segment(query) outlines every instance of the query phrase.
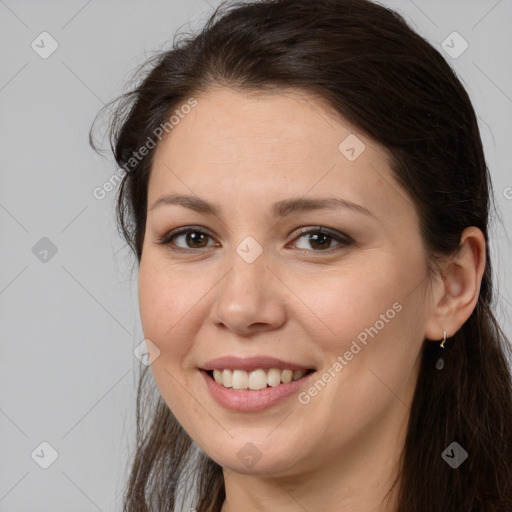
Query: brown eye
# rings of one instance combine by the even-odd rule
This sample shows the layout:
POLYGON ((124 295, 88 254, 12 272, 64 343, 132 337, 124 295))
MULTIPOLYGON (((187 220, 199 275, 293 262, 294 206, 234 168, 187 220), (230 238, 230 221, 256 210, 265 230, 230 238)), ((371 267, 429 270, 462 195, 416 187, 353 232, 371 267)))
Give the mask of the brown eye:
POLYGON ((185 238, 185 242, 189 248, 201 248, 207 246, 207 241, 208 235, 204 233, 196 231, 190 231, 184 235, 185 238))
POLYGON ((164 245, 169 245, 172 250, 190 252, 208 247, 208 240, 212 238, 208 233, 194 228, 185 228, 174 232, 172 232, 157 241, 158 243, 164 245), (178 243, 176 242, 180 239, 183 239, 178 243))
POLYGON ((353 241, 351 238, 339 232, 333 231, 326 228, 319 227, 314 229, 307 228, 299 232, 302 234, 294 240, 306 239, 306 243, 310 247, 299 247, 300 249, 304 249, 310 252, 326 252, 332 249, 334 250, 351 245, 353 241), (338 242, 333 248, 331 245, 332 241, 338 242), (309 249, 313 247, 313 251, 309 249))
POLYGON ((312 245, 313 248, 320 249, 328 249, 333 238, 326 234, 322 233, 315 233, 313 234, 309 234, 309 238, 308 242, 312 245))

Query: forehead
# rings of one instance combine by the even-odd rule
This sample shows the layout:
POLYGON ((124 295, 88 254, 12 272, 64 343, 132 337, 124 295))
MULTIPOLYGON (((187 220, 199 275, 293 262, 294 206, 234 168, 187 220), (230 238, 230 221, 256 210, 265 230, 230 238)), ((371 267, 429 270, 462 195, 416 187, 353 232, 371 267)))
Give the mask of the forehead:
MULTIPOLYGON (((170 132, 166 142, 159 145, 158 151, 169 145, 174 145, 181 153, 188 152, 187 158, 191 161, 197 158, 224 159, 231 162, 238 156, 260 151, 260 158, 264 158, 267 163, 272 155, 286 156, 288 160, 302 161, 306 157, 318 161, 338 158, 339 154, 338 146, 341 141, 356 130, 331 109, 326 102, 303 91, 289 90, 279 92, 246 92, 225 88, 217 88, 195 97, 197 104, 170 132), (193 148, 208 148, 208 154, 192 151, 193 148)), ((384 149, 380 148, 384 155, 384 149)))
POLYGON ((288 90, 281 93, 250 94, 225 88, 218 88, 194 97, 198 104, 182 117, 157 147, 148 190, 148 205, 163 193, 185 192, 196 194, 216 202, 223 197, 242 205, 248 201, 256 204, 309 194, 336 194, 384 212, 391 212, 397 216, 404 214, 403 208, 411 205, 398 204, 406 196, 394 179, 389 163, 391 158, 385 148, 359 131, 331 109, 327 103, 303 91, 288 90))

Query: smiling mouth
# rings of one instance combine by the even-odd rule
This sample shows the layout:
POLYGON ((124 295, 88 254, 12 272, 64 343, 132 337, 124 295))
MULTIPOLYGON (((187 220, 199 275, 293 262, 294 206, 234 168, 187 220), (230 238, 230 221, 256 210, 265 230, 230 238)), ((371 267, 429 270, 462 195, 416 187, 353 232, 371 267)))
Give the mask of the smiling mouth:
POLYGON ((314 369, 302 370, 296 370, 273 368, 265 370, 261 368, 249 372, 242 370, 219 369, 213 370, 202 370, 213 380, 225 388, 236 390, 252 390, 256 391, 266 388, 278 386, 299 380, 314 372, 314 369))

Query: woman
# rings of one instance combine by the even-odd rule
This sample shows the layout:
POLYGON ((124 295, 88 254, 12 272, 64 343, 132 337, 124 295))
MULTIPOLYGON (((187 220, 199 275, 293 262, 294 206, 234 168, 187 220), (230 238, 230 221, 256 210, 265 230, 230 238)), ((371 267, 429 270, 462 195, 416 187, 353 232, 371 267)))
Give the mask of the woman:
POLYGON ((512 511, 512 380, 506 357, 510 348, 491 311, 492 287, 487 225, 491 187, 475 113, 464 88, 442 56, 392 11, 367 0, 267 0, 233 5, 215 13, 198 35, 185 38, 150 61, 139 85, 120 101, 110 127, 114 156, 125 172, 118 196, 118 222, 138 261, 140 314, 153 378, 159 391, 155 402, 145 397, 145 384, 152 384, 147 367, 141 374, 138 399, 138 443, 125 496, 124 511, 178 510, 181 495, 199 512, 268 510, 349 511, 512 511))

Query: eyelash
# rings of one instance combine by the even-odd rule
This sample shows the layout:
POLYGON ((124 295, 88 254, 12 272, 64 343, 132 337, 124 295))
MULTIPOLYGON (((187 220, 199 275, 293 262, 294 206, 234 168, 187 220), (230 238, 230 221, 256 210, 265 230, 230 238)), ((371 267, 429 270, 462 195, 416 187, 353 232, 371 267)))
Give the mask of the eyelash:
MULTIPOLYGON (((334 240, 339 242, 339 245, 325 249, 316 250, 298 249, 303 253, 330 253, 335 252, 345 247, 351 246, 354 242, 349 236, 335 230, 319 226, 309 227, 299 229, 295 237, 292 242, 297 240, 308 234, 323 234, 334 240)), ((159 237, 154 241, 158 244, 168 246, 170 250, 180 253, 189 254, 196 254, 200 251, 207 249, 209 247, 190 249, 175 246, 172 240, 178 237, 192 232, 197 233, 204 234, 213 239, 213 236, 199 228, 191 227, 186 227, 172 231, 161 237, 159 237)))

